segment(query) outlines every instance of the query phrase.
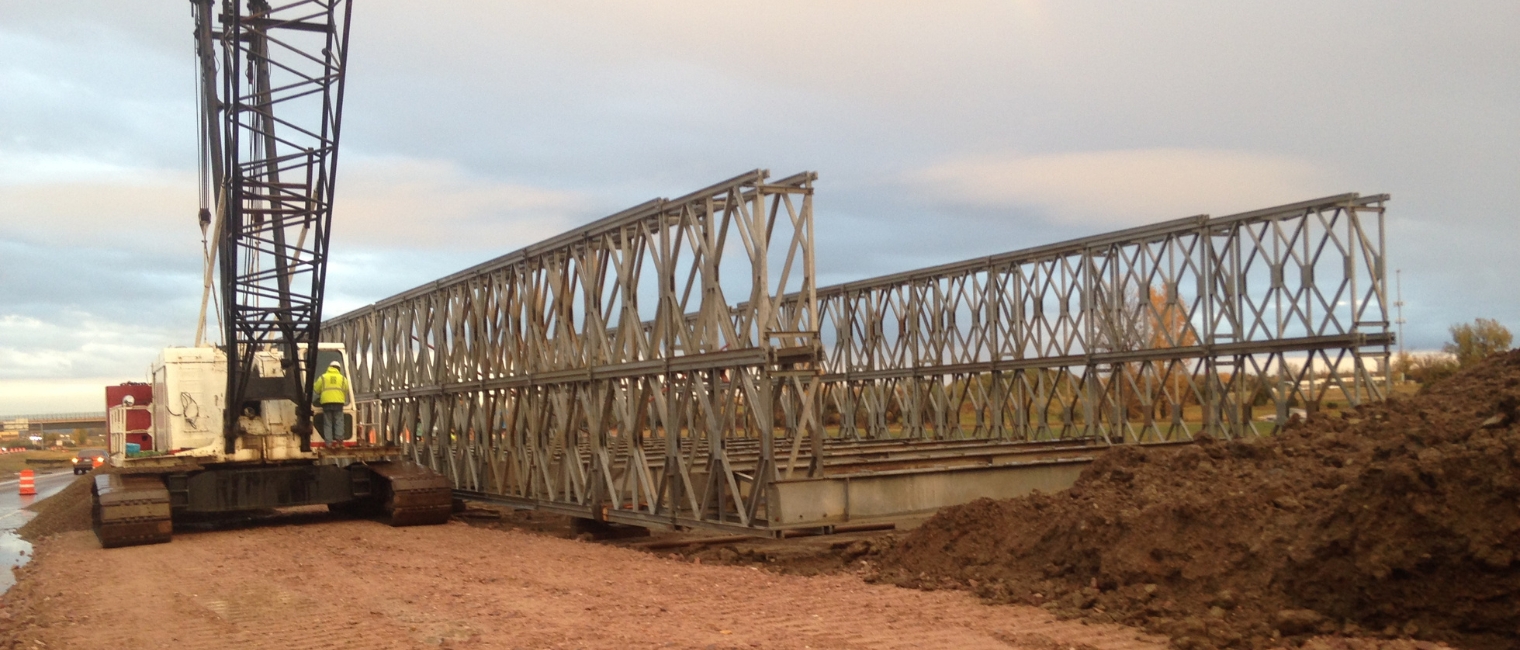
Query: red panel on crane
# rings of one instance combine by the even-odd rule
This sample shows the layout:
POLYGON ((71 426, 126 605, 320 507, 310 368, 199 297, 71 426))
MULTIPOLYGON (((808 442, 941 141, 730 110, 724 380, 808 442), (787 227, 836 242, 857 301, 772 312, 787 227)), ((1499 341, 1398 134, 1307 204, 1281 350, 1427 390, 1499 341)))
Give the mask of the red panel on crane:
MULTIPOLYGON (((128 382, 115 386, 106 386, 106 408, 108 413, 111 408, 123 404, 126 397, 131 396, 135 406, 142 407, 151 405, 153 396, 152 385, 140 382, 128 382)), ((144 451, 153 449, 151 433, 152 421, 151 410, 146 409, 138 410, 133 409, 126 413, 127 442, 139 444, 144 451)))

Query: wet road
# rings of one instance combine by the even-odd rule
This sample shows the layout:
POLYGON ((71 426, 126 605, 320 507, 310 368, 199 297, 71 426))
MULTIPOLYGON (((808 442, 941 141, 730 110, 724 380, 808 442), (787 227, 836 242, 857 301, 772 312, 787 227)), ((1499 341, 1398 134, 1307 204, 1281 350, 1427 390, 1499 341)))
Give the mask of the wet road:
POLYGON ((39 474, 34 478, 38 494, 34 496, 19 496, 17 480, 0 481, 0 568, 0 594, 9 589, 14 583, 12 568, 23 565, 30 559, 31 545, 18 537, 14 531, 32 518, 33 512, 24 509, 38 500, 46 498, 67 486, 75 477, 70 469, 46 474, 39 474))

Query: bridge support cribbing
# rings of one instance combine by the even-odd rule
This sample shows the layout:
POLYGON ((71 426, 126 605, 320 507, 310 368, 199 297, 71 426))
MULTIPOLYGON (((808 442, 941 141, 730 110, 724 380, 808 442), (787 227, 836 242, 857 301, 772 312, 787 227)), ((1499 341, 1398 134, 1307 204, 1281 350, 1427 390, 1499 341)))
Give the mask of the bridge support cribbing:
POLYGON ((1389 325, 1383 238, 1385 196, 1343 195, 1220 218, 1202 216, 830 287, 815 287, 811 172, 773 181, 759 169, 677 199, 655 200, 328 321, 322 335, 348 346, 363 425, 377 444, 402 445, 416 460, 450 476, 458 494, 583 517, 638 525, 694 527, 764 535, 907 515, 982 496, 1002 497, 1069 486, 1083 467, 1113 444, 1174 444, 1202 434, 1224 438, 1268 434, 1295 412, 1382 399, 1388 387, 1389 325))

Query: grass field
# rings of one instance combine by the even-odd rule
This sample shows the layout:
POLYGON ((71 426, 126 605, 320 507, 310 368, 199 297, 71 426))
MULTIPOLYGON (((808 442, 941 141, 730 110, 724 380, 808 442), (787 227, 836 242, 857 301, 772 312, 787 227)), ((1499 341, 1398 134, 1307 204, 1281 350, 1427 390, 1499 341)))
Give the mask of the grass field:
MULTIPOLYGON (((69 461, 74 455, 76 451, 68 451, 27 451, 0 455, 0 478, 10 478, 15 476, 23 469, 28 468, 27 459, 69 461)), ((32 469, 40 469, 33 464, 32 469)))

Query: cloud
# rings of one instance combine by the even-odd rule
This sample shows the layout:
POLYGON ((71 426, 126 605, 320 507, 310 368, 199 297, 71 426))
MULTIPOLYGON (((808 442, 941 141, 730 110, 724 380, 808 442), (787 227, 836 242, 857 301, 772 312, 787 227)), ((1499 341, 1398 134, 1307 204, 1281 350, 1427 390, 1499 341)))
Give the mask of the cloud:
POLYGON ((142 33, 130 34, 120 28, 137 17, 115 16, 96 22, 90 20, 42 25, 14 15, 14 7, 0 8, 0 96, 7 98, 0 106, 0 146, 9 149, 6 157, 24 151, 56 156, 69 154, 141 164, 148 159, 151 166, 190 166, 195 158, 195 99, 188 73, 191 62, 188 46, 172 57, 156 50, 162 43, 146 43, 142 33))
POLYGON ((0 380, 41 379, 62 379, 77 377, 136 375, 135 369, 144 369, 161 348, 168 344, 175 333, 161 328, 131 326, 105 320, 88 313, 70 312, 60 314, 54 322, 14 314, 0 317, 0 380))
POLYGON ((192 172, 117 165, 97 158, 64 155, 46 155, 0 150, 0 221, 0 238, 52 245, 73 245, 160 251, 170 253, 183 252, 185 257, 196 257, 198 250, 196 183, 192 172))
POLYGON ((1217 215, 1291 202, 1346 191, 1336 175, 1309 161, 1286 156, 1226 150, 1158 148, 1023 156, 1010 154, 961 158, 918 169, 905 175, 906 182, 933 199, 959 205, 989 208, 1034 208, 1056 223, 1120 227, 1208 212, 1217 215))
POLYGON ((584 209, 582 197, 574 193, 499 181, 471 173, 449 161, 395 157, 347 159, 338 183, 333 228, 334 247, 351 248, 358 246, 512 250, 565 230, 584 209))
MULTIPOLYGON (((370 247, 485 248, 508 250, 555 234, 577 222, 586 210, 586 202, 579 194, 492 179, 469 171, 454 162, 403 157, 352 157, 345 160, 339 179, 333 242, 340 248, 370 247)), ((192 171, 129 166, 94 157, 65 154, 41 154, 0 149, 0 237, 51 244, 157 248, 189 258, 196 256, 200 234, 196 225, 197 181, 192 171)))
POLYGON ((61 379, 28 379, 22 380, 0 379, 0 417, 57 413, 99 411, 104 411, 104 387, 128 381, 144 381, 145 376, 110 376, 61 379))
POLYGON ((61 313, 76 311, 136 324, 162 323, 179 319, 183 309, 192 313, 202 286, 201 264, 193 252, 182 259, 127 248, 115 249, 68 245, 44 245, 21 243, 0 238, 0 315, 22 315, 52 321, 61 313))

